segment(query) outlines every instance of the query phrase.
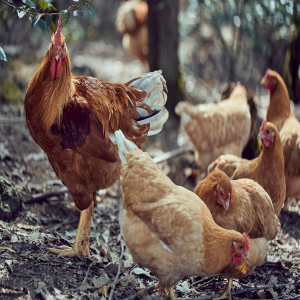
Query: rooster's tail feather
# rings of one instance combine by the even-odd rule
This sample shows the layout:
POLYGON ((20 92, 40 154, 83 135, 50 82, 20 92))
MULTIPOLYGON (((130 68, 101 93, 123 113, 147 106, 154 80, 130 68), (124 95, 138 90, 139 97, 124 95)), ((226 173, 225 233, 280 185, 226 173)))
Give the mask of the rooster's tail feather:
POLYGON ((161 70, 156 71, 144 74, 142 77, 131 82, 130 85, 135 87, 140 90, 144 90, 147 94, 142 103, 149 105, 151 109, 151 114, 141 107, 137 107, 139 118, 134 121, 141 125, 150 123, 150 128, 148 134, 148 136, 154 135, 158 133, 162 130, 163 124, 167 121, 168 117, 168 111, 164 106, 167 100, 167 89, 166 82, 162 74, 161 70))

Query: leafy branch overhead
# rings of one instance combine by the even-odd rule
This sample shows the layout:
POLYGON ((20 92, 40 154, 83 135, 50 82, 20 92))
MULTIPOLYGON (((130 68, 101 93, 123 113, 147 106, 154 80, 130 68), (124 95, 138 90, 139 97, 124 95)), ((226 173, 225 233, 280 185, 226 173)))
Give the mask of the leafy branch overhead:
POLYGON ((28 16, 32 26, 33 27, 38 24, 42 32, 44 32, 46 28, 50 28, 55 33, 56 28, 52 20, 53 15, 61 15, 62 25, 66 25, 68 22, 72 12, 74 16, 82 18, 83 14, 84 6, 87 6, 87 10, 93 19, 94 17, 94 7, 91 3, 91 0, 82 0, 80 4, 78 0, 72 0, 79 4, 72 5, 68 8, 57 13, 57 8, 50 3, 50 0, 22 0, 22 5, 18 6, 11 0, 0 0, 2 2, 13 9, 13 11, 17 13, 19 18, 23 18, 24 16, 28 16))
MULTIPOLYGON (((90 15, 94 19, 95 15, 94 11, 94 7, 91 3, 91 0, 84 0, 79 4, 71 6, 65 10, 60 11, 62 12, 57 12, 57 8, 50 3, 50 0, 22 0, 22 5, 18 6, 11 0, 0 0, 0 1, 13 9, 13 12, 16 12, 19 18, 24 18, 22 17, 27 16, 31 22, 32 28, 38 24, 42 32, 49 28, 54 32, 56 31, 56 27, 53 21, 52 22, 53 15, 60 15, 61 17, 62 25, 66 25, 68 22, 72 11, 73 16, 83 18, 83 7, 87 5, 87 10, 90 15)), ((0 46, 0 60, 7 61, 7 59, 4 50, 0 46)), ((79 0, 72 0, 75 2, 79 2, 79 0)))

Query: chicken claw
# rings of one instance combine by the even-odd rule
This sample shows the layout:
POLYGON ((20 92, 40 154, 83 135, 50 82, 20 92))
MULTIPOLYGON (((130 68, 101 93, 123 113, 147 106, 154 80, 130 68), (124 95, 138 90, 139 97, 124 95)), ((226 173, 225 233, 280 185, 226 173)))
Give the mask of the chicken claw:
POLYGON ((177 297, 173 287, 168 288, 166 287, 161 286, 161 285, 159 282, 156 286, 156 289, 158 289, 158 296, 162 296, 168 298, 170 298, 170 300, 177 300, 177 297))
POLYGON ((81 212, 80 219, 76 236, 74 243, 72 247, 73 248, 66 246, 62 246, 58 247, 61 249, 48 248, 46 249, 53 253, 58 255, 58 257, 65 257, 84 256, 88 256, 90 255, 89 250, 89 239, 91 227, 91 223, 93 211, 94 202, 92 202, 89 207, 81 212))
POLYGON ((221 293, 223 294, 219 297, 213 299, 213 300, 217 300, 226 299, 230 300, 232 299, 231 296, 231 291, 233 288, 233 279, 231 278, 229 278, 227 283, 224 289, 225 290, 221 290, 217 293, 221 293))

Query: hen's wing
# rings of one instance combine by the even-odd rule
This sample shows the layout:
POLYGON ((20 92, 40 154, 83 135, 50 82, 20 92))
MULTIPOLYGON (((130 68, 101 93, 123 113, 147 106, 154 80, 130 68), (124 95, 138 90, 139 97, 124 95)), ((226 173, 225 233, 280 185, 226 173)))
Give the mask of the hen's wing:
POLYGON ((253 215, 250 217, 254 219, 253 226, 251 233, 251 238, 258 238, 263 237, 267 239, 267 240, 271 240, 275 238, 277 234, 280 230, 280 222, 278 218, 274 213, 274 209, 271 198, 268 194, 259 184, 254 181, 250 179, 241 179, 237 180, 233 180, 232 183, 233 187, 239 186, 239 188, 244 189, 248 194, 249 200, 251 201, 253 208, 253 215))
POLYGON ((295 176, 300 176, 300 124, 296 117, 292 116, 287 119, 282 128, 280 132, 281 140, 282 140, 284 156, 285 160, 285 172, 290 175, 295 176))

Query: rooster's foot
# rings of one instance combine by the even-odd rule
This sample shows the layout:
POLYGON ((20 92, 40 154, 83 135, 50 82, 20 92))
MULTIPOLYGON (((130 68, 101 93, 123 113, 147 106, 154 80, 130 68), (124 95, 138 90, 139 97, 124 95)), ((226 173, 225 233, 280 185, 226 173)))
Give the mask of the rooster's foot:
POLYGON ((46 249, 50 251, 50 252, 58 255, 58 257, 67 257, 84 256, 89 256, 89 251, 87 252, 82 249, 82 247, 77 248, 77 249, 73 247, 73 248, 66 246, 59 246, 60 249, 48 248, 46 249))

